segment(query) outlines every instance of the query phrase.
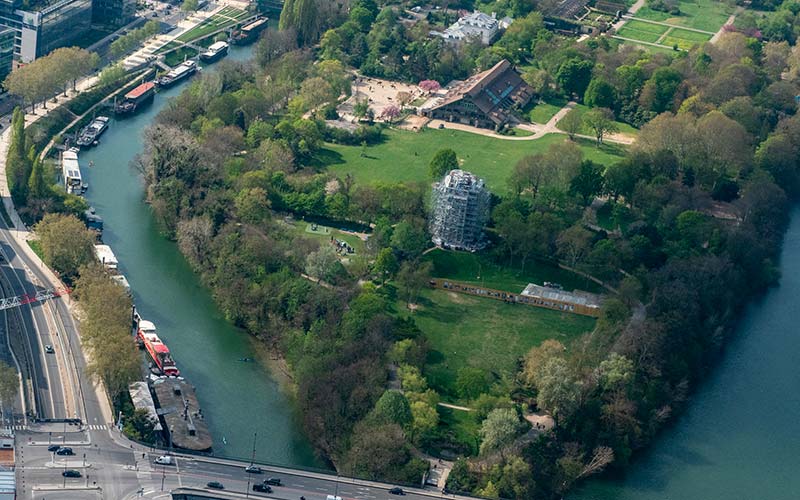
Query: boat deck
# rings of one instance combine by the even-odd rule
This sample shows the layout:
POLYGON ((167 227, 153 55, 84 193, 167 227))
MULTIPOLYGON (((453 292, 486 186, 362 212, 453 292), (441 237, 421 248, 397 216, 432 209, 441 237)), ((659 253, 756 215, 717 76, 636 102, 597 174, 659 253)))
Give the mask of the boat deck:
POLYGON ((161 378, 153 382, 153 386, 157 401, 158 412, 163 418, 166 425, 165 431, 170 433, 173 446, 179 448, 197 451, 206 451, 212 448, 212 439, 198 402, 194 388, 184 380, 173 378, 161 378))

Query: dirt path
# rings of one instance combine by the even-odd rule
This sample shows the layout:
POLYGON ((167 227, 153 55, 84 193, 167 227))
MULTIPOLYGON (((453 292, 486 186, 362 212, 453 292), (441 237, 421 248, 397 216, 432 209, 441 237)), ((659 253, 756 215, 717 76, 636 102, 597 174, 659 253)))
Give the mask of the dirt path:
POLYGON ((456 410, 469 412, 474 411, 473 409, 466 407, 455 405, 454 405, 447 403, 439 402, 438 405, 447 408, 456 410))
POLYGON ((738 14, 740 14, 744 9, 743 7, 739 6, 720 28, 712 37, 710 40, 710 43, 716 43, 724 32, 724 27, 727 25, 732 25, 734 22, 738 14))

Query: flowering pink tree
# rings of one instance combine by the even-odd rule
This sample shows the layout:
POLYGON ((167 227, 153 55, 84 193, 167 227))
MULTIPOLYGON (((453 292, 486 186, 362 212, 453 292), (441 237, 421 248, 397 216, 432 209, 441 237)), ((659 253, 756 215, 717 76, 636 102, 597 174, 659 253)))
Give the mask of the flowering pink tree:
POLYGON ((389 105, 382 110, 381 117, 383 119, 390 122, 397 118, 400 114, 400 110, 397 106, 393 105, 389 105))
POLYGON ((426 92, 435 92, 441 88, 439 82, 432 80, 424 80, 419 82, 418 86, 426 92))

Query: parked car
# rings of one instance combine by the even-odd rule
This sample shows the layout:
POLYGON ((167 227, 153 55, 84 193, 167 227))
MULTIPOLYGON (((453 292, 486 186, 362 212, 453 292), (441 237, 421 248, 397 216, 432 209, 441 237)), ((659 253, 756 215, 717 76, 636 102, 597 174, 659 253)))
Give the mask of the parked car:
POLYGON ((217 481, 210 481, 212 482, 208 482, 206 486, 209 488, 216 489, 224 489, 224 488, 223 484, 217 481))
POLYGON ((272 489, 269 485, 259 484, 258 483, 253 485, 253 491, 268 493, 272 493, 272 489))
POLYGON ((68 447, 59 447, 59 449, 55 451, 57 455, 66 456, 70 456, 74 455, 74 453, 72 449, 68 447))
POLYGON ((48 447, 48 451, 51 452, 55 452, 62 447, 59 445, 51 445, 49 446, 48 447))
POLYGON ((406 495, 402 488, 398 487, 394 487, 388 490, 389 494, 402 496, 406 495))
POLYGON ((76 470, 66 470, 62 472, 62 476, 72 478, 79 478, 82 476, 80 472, 76 470))
POLYGON ((46 354, 47 353, 50 354, 54 353, 54 349, 52 345, 46 345, 44 346, 46 354))
POLYGON ((281 479, 279 478, 270 477, 263 481, 263 484, 277 486, 281 486, 281 479))
POLYGON ((246 468, 245 470, 247 473, 260 474, 262 473, 262 469, 258 466, 252 464, 247 467, 246 468))

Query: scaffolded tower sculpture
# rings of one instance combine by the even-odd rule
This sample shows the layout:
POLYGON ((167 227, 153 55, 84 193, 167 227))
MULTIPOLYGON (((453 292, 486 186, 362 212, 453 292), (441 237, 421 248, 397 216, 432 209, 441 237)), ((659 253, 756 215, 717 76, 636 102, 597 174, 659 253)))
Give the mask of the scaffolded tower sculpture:
POLYGON ((490 201, 491 196, 483 180, 468 172, 460 170, 451 170, 442 180, 434 185, 432 211, 430 222, 430 230, 433 242, 438 246, 461 250, 474 251, 479 250, 486 246, 483 229, 489 217, 490 201))

